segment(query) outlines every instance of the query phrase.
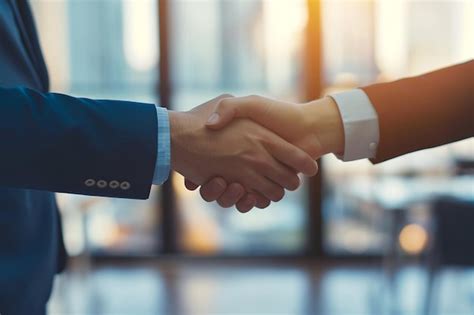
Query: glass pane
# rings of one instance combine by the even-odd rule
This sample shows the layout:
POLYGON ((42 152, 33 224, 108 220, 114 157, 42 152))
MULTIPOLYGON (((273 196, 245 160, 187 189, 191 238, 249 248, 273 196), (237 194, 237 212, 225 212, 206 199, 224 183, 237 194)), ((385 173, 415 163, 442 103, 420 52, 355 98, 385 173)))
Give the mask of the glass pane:
MULTIPOLYGON (((329 86, 327 92, 351 88, 379 81, 393 80, 405 76, 414 75, 466 60, 474 57, 474 7, 470 1, 391 1, 387 0, 369 1, 329 1, 323 1, 324 70, 329 86)), ((474 188, 474 180, 471 175, 466 183, 463 178, 459 181, 460 167, 465 160, 471 160, 474 155, 474 143, 473 138, 435 149, 426 150, 411 154, 374 166, 369 161, 341 162, 333 156, 324 157, 324 191, 323 216, 325 221, 324 232, 324 245, 327 252, 335 254, 381 254, 386 248, 393 214, 388 212, 397 208, 397 203, 412 198, 417 194, 441 193, 458 194, 469 185, 474 188)), ((424 234, 429 229, 429 210, 425 207, 415 206, 407 210, 407 222, 420 226, 424 234)))
MULTIPOLYGON (((174 84, 173 107, 179 110, 186 110, 226 92, 235 95, 260 94, 291 100, 297 99, 301 88, 302 42, 307 18, 306 1, 302 0, 273 1, 209 0, 191 1, 177 0, 171 2, 172 75, 174 84)), ((243 216, 234 209, 222 209, 216 204, 202 202, 198 193, 184 191, 181 177, 177 176, 175 186, 177 192, 183 231, 180 242, 183 249, 197 254, 230 253, 250 254, 287 253, 301 251, 304 245, 306 210, 306 187, 288 195, 284 200, 267 210, 255 210, 243 216)))
MULTIPOLYGON (((156 99, 155 92, 158 55, 157 2, 152 0, 132 1, 102 1, 98 0, 80 1, 38 1, 31 1, 50 75, 52 90, 79 96, 152 102, 156 99)), ((139 201, 58 194, 63 216, 65 238, 68 251, 73 255, 86 251, 112 252, 124 254, 131 253, 146 253, 156 250, 159 221, 157 206, 159 191, 154 190, 150 199, 146 201, 139 201)))

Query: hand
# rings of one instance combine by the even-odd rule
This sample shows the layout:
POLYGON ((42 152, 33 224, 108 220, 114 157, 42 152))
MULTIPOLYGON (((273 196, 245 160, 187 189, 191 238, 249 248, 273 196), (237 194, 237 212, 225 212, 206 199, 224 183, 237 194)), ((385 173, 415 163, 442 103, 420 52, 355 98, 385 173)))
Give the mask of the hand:
MULTIPOLYGON (((336 104, 328 97, 308 103, 299 105, 265 98, 257 96, 226 99, 221 100, 207 122, 208 129, 219 129, 224 127, 235 118, 249 118, 268 128, 306 151, 314 158, 318 158, 322 155, 331 152, 335 153, 342 152, 344 143, 342 122, 336 104)), ((235 197, 235 192, 242 189, 235 183, 228 186, 221 178, 215 178, 201 187, 201 194, 205 200, 216 200, 227 205, 237 204, 238 211, 245 212, 251 210, 250 203, 244 203, 250 198, 248 194, 239 201, 235 197), (233 200, 228 196, 234 196, 233 200)), ((188 189, 195 189, 199 186, 187 182, 188 189)), ((265 203, 260 199, 260 206, 268 206, 269 202, 265 203)))
POLYGON ((308 103, 298 104, 274 100, 258 96, 246 96, 248 97, 222 99, 217 105, 206 125, 209 129, 218 130, 223 128, 236 118, 248 118, 273 131, 288 141, 298 146, 307 152, 315 159, 330 152, 337 153, 342 151, 344 143, 342 121, 335 103, 329 96, 308 103))
POLYGON ((170 112, 172 168, 194 183, 200 185, 217 176, 221 176, 226 182, 239 183, 243 188, 239 193, 239 199, 247 192, 257 192, 269 200, 278 201, 284 196, 284 188, 295 190, 299 185, 298 171, 313 176, 317 171, 316 163, 308 154, 279 137, 265 128, 249 120, 239 120, 232 123, 224 130, 217 132, 207 129, 205 125, 207 120, 219 101, 226 97, 219 97, 193 109, 188 112, 170 112))

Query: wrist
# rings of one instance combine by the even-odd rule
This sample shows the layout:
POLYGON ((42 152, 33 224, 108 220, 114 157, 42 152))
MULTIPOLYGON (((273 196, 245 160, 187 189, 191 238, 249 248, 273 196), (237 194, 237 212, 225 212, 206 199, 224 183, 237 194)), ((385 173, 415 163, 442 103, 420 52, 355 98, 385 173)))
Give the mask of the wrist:
POLYGON ((302 105, 304 113, 306 127, 309 133, 318 138, 325 154, 331 153, 340 154, 344 151, 344 132, 342 119, 337 105, 333 99, 327 96, 320 99, 309 102, 302 105))
POLYGON ((180 172, 181 158, 183 155, 181 151, 183 146, 182 143, 185 136, 184 132, 185 128, 183 128, 184 124, 185 117, 184 113, 180 112, 173 111, 169 111, 170 132, 170 136, 171 168, 176 171, 180 172))

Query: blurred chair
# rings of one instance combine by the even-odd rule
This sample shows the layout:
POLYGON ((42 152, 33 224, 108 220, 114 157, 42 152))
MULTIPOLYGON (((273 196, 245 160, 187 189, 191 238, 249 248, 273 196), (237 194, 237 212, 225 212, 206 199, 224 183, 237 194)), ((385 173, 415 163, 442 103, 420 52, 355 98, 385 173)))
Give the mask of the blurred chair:
POLYGON ((432 212, 434 221, 433 240, 432 246, 428 254, 428 283, 424 308, 425 314, 430 315, 436 314, 436 308, 434 307, 438 300, 436 296, 440 285, 436 285, 437 279, 441 273, 442 269, 446 267, 470 267, 474 266, 474 202, 450 198, 439 198, 433 204, 432 212))

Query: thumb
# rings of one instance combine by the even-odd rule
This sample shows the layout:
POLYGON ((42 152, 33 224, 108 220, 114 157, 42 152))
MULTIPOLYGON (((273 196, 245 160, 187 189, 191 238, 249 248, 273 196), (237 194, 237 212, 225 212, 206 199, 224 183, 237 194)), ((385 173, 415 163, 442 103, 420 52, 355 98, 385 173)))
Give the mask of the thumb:
POLYGON ((259 112, 263 111, 263 104, 259 102, 253 97, 242 97, 238 98, 226 98, 219 101, 214 110, 214 112, 210 115, 205 127, 216 130, 221 129, 231 123, 234 119, 239 118, 249 118, 254 120, 258 120, 259 112))
POLYGON ((236 112, 235 108, 237 105, 229 99, 226 99, 219 101, 213 113, 209 117, 206 126, 211 129, 217 130, 222 128, 229 124, 236 117, 236 112))
POLYGON ((233 120, 234 116, 234 114, 230 113, 230 115, 228 111, 221 111, 220 113, 216 111, 212 113, 209 117, 207 122, 206 123, 206 127, 210 129, 216 130, 221 129, 227 125, 233 120))

